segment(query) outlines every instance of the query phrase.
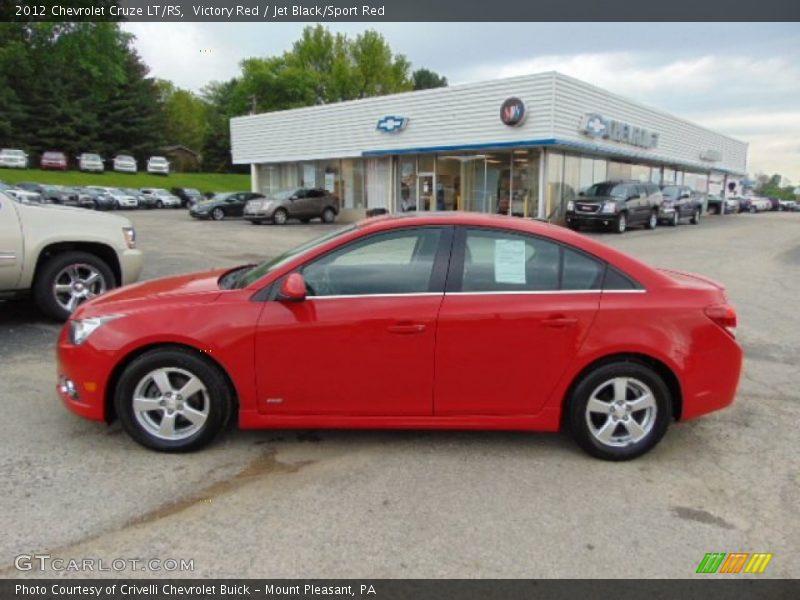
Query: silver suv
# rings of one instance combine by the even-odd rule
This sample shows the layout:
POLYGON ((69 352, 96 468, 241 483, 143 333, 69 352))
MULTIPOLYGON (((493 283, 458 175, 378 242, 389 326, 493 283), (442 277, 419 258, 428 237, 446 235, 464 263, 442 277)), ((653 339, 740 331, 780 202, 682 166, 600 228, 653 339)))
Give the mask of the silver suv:
POLYGON ((268 221, 281 225, 286 223, 290 218, 296 218, 305 223, 314 218, 318 218, 324 223, 333 223, 339 212, 339 198, 324 189, 316 188, 311 189, 301 188, 295 188, 271 194, 265 198, 249 200, 244 209, 244 218, 255 224, 259 224, 268 221))

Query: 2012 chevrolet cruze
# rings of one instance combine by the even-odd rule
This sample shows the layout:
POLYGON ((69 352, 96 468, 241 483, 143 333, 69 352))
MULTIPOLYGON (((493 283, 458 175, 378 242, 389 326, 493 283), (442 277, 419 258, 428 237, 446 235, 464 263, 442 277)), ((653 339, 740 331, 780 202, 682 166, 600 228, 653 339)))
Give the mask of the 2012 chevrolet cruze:
POLYGON ((206 445, 233 416, 242 428, 395 428, 554 430, 567 426, 581 447, 594 456, 617 461, 636 457, 656 446, 672 420, 687 420, 727 406, 735 399, 743 355, 733 335, 737 317, 720 285, 697 275, 658 270, 589 238, 555 226, 504 216, 454 214, 377 218, 340 230, 258 265, 149 281, 112 291, 80 306, 62 332, 58 344, 58 393, 71 410, 89 419, 110 421, 116 417, 136 442, 163 451, 187 451, 206 445))

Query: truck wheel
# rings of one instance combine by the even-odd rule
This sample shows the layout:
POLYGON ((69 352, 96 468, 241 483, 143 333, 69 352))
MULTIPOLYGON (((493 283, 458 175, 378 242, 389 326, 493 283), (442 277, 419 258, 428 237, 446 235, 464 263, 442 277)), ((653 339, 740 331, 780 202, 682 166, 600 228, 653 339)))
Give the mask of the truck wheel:
POLYGON ((657 227, 658 221, 658 214, 656 210, 653 210, 646 224, 645 225, 646 229, 653 230, 657 227))
POLYGON ((283 209, 280 208, 275 210, 272 217, 273 223, 279 225, 283 225, 287 223, 288 217, 288 213, 283 209))
POLYGON ((627 228, 627 218, 626 213, 622 212, 617 217, 614 224, 614 231, 619 234, 621 234, 625 232, 627 228))
POLYGON ((115 278, 109 266, 97 256, 85 252, 71 251, 57 254, 47 259, 37 272, 33 287, 34 300, 39 309, 48 316, 63 322, 83 302, 95 297, 116 286, 115 278))

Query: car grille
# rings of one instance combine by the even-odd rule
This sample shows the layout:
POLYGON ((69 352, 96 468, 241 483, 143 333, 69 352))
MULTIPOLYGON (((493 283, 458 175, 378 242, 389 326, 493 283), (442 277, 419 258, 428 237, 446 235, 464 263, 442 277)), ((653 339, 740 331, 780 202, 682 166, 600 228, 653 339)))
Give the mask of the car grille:
POLYGON ((594 213, 598 212, 600 208, 600 204, 576 203, 575 211, 578 213, 594 213))

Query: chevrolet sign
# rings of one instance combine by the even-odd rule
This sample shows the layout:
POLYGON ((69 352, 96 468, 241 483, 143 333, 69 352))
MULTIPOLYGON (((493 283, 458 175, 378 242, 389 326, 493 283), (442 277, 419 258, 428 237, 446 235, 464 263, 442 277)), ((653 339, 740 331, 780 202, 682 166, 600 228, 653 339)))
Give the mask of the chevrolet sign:
POLYGON ((401 131, 407 126, 409 120, 407 117, 389 116, 385 116, 378 121, 376 128, 378 130, 385 133, 393 133, 401 131))
POLYGON ((590 137, 606 139, 650 149, 657 146, 659 134, 655 132, 617 120, 609 118, 597 113, 590 113, 583 116, 580 124, 579 131, 590 137))

